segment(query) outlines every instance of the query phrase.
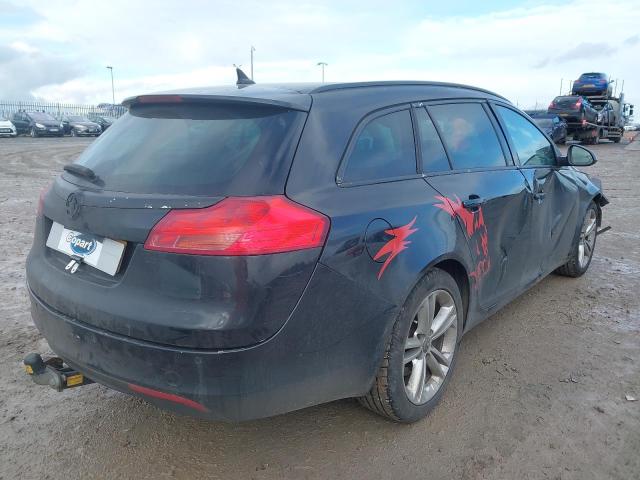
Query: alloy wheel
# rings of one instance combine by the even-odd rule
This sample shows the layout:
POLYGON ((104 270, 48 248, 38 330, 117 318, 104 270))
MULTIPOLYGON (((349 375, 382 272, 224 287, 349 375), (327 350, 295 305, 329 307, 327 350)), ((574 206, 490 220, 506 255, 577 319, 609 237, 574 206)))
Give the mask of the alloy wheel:
POLYGON ((595 243, 597 219, 596 213, 594 209, 589 209, 586 216, 581 230, 580 239, 578 247, 578 262, 581 268, 585 268, 588 264, 593 253, 595 243))
POLYGON ((437 290, 432 292, 422 301, 414 315, 405 344, 404 353, 404 377, 405 389, 408 399, 416 405, 421 405, 432 399, 442 386, 451 365, 457 345, 457 315, 456 306, 451 294, 444 290, 437 290))

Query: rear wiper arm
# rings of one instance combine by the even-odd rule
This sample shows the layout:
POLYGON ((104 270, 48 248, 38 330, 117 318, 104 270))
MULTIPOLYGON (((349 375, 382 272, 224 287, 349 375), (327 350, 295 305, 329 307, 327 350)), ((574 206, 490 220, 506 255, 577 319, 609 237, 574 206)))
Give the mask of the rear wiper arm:
POLYGON ((66 171, 77 176, 85 178, 90 181, 94 182, 99 178, 92 169, 81 165, 75 164, 67 164, 62 168, 66 171))

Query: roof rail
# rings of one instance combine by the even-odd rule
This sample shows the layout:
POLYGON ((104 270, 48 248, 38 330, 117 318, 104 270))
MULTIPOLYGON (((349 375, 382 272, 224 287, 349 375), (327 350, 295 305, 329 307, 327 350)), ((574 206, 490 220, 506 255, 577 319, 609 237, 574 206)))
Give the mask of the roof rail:
POLYGON ((384 87, 387 86, 429 86, 468 89, 477 91, 489 94, 506 100, 506 98, 491 91, 477 87, 460 84, 444 82, 424 81, 370 81, 368 82, 334 83, 324 84, 310 91, 309 93, 319 93, 338 90, 354 88, 384 87))

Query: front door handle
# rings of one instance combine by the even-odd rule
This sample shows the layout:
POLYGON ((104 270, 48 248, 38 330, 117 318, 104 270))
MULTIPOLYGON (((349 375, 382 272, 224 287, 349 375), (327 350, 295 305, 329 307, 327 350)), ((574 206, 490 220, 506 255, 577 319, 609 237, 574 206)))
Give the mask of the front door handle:
POLYGON ((484 199, 481 198, 477 195, 470 195, 468 199, 463 201, 462 204, 464 208, 469 210, 471 211, 475 211, 479 209, 482 205, 484 203, 484 199))

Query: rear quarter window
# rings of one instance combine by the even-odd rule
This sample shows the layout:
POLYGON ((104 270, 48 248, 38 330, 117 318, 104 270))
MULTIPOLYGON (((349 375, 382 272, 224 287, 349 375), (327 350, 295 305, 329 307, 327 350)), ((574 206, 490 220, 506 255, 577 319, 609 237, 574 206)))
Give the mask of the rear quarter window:
POLYGON ((306 113, 279 108, 236 104, 180 104, 176 105, 136 105, 115 123, 81 155, 77 162, 94 170, 105 190, 120 192, 166 194, 181 194, 199 196, 224 195, 257 195, 282 193, 306 113))
POLYGON ((436 173, 450 170, 449 162, 445 151, 439 136, 431 119, 424 108, 417 108, 415 111, 416 114, 417 128, 421 150, 422 169, 426 173, 436 173))
POLYGON ((383 180, 416 174, 416 155, 411 115, 409 110, 402 110, 378 117, 372 120, 360 131, 351 147, 343 177, 343 182, 361 182, 383 180))

